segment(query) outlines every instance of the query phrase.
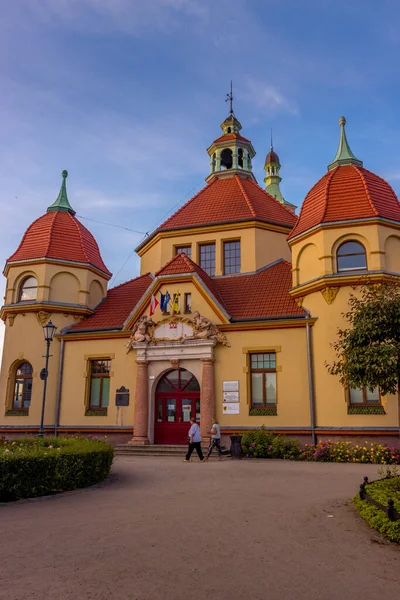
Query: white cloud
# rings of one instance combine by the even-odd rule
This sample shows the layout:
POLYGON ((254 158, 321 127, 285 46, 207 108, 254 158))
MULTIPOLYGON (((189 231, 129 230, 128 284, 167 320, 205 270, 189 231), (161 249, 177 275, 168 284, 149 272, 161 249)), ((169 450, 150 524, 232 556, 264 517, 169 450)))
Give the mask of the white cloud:
POLYGON ((240 100, 244 101, 258 110, 262 112, 280 111, 289 113, 293 115, 298 115, 299 111, 295 102, 280 91, 277 86, 270 83, 265 82, 260 79, 248 78, 245 82, 243 87, 238 89, 237 95, 240 100))

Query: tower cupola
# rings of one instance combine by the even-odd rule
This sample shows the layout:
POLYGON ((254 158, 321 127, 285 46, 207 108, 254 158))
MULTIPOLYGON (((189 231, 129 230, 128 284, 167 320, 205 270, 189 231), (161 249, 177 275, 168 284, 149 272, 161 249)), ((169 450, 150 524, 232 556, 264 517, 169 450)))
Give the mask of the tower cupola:
POLYGON ((216 178, 232 177, 236 175, 249 178, 256 182, 256 180, 252 172, 252 160, 256 153, 252 145, 251 141, 244 137, 240 133, 242 127, 235 115, 233 109, 233 105, 232 82, 230 94, 227 95, 227 99, 230 103, 230 115, 221 123, 222 135, 214 141, 207 150, 210 157, 210 173, 206 180, 208 183, 216 178))
POLYGON ((271 132, 271 137, 270 150, 266 157, 264 168, 266 175, 264 179, 266 192, 268 193, 281 203, 294 212, 296 208, 296 206, 286 201, 283 196, 280 189, 280 182, 283 180, 280 176, 280 170, 281 166, 279 157, 273 148, 272 131, 271 132))

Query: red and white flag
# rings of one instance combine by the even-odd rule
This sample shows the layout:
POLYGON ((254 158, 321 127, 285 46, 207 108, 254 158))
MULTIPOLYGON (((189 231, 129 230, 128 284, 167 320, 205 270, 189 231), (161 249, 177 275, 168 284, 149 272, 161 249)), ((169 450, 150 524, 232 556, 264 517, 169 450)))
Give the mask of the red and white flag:
POLYGON ((156 309, 159 304, 158 300, 156 298, 153 293, 151 298, 150 307, 150 316, 152 316, 155 312, 156 309))

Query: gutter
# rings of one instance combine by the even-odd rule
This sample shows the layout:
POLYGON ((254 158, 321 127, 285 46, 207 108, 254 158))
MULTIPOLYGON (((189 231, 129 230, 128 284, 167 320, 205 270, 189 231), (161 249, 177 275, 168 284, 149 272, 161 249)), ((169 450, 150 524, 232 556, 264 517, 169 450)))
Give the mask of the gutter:
POLYGON ((314 375, 313 358, 312 337, 309 319, 311 319, 311 314, 309 310, 303 308, 306 312, 307 315, 306 330, 307 356, 308 366, 309 396, 310 406, 310 422, 312 439, 312 443, 316 445, 315 418, 315 408, 314 385, 314 375))
POLYGON ((56 407, 55 422, 54 429, 54 433, 56 437, 60 423, 60 414, 61 400, 62 384, 64 365, 64 355, 65 351, 64 340, 62 337, 61 342, 60 357, 59 361, 58 382, 57 386, 56 407))

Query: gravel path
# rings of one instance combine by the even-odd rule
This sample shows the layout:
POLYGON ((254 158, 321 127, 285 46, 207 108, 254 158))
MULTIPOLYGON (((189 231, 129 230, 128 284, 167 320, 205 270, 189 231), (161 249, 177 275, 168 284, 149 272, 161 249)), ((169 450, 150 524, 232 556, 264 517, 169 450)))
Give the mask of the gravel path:
POLYGON ((398 597, 400 588, 400 548, 386 542, 366 525, 346 501, 354 495, 363 476, 376 477, 378 467, 370 465, 293 463, 284 461, 231 461, 185 464, 174 458, 118 457, 115 462, 111 480, 101 486, 51 497, 0 506, 0 600, 120 599, 125 600, 240 600, 378 600, 398 597))

